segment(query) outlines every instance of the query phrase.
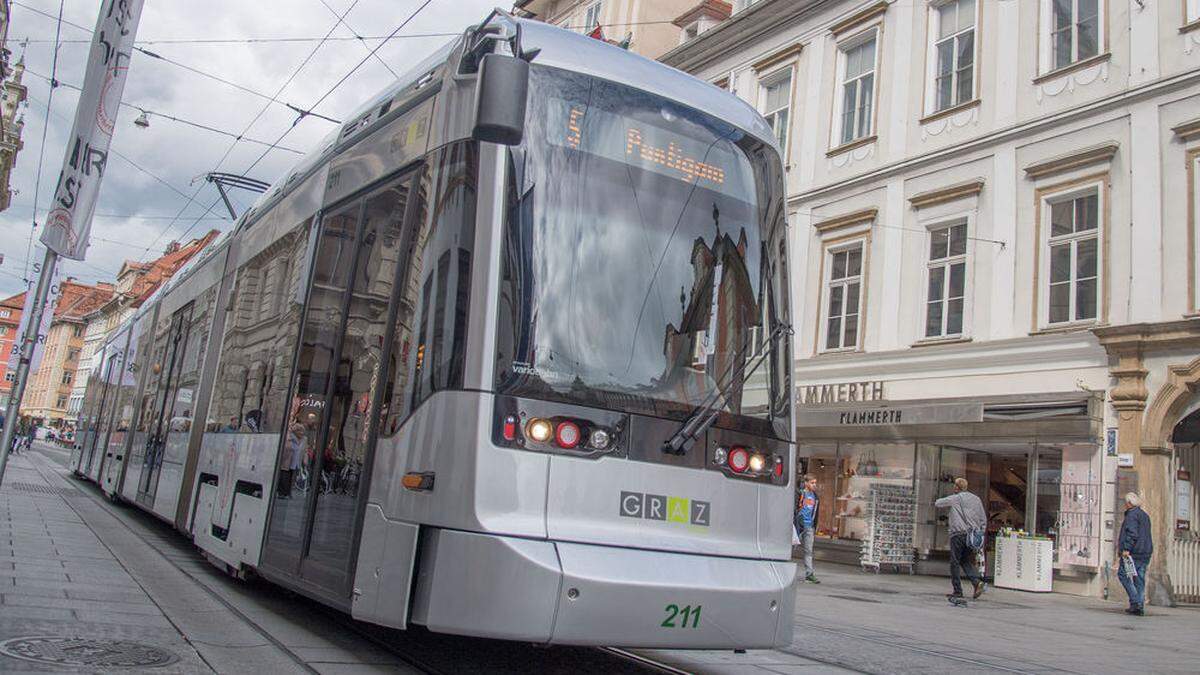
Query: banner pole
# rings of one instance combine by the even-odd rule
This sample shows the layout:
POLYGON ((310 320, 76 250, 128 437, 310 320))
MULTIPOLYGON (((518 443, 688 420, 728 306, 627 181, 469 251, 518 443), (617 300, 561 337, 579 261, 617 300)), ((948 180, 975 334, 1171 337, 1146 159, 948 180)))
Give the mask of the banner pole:
POLYGON ((27 318, 26 328, 21 341, 20 356, 8 402, 0 449, 0 486, 2 486, 8 459, 18 421, 20 416, 19 412, 30 369, 31 362, 39 337, 42 315, 45 310, 58 255, 52 248, 47 247, 45 256, 31 308, 31 316, 27 318))

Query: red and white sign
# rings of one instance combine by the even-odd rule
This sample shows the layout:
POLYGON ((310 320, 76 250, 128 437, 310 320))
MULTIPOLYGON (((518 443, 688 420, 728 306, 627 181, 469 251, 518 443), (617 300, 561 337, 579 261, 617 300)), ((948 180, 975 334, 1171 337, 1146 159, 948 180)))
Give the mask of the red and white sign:
POLYGON ((42 243, 62 256, 77 260, 85 258, 91 224, 96 205, 128 71, 134 39, 144 0, 103 0, 91 44, 84 81, 62 170, 55 190, 53 204, 40 237, 42 243))

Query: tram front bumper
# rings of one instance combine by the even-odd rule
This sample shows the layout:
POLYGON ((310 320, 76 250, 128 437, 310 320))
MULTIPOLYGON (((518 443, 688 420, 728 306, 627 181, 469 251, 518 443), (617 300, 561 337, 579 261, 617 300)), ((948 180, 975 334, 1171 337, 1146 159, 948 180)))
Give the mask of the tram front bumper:
POLYGON ((423 551, 413 619, 436 631, 557 644, 633 647, 694 648, 770 648, 791 643, 796 567, 790 562, 719 557, 581 544, 520 539, 447 530, 436 530, 423 551))

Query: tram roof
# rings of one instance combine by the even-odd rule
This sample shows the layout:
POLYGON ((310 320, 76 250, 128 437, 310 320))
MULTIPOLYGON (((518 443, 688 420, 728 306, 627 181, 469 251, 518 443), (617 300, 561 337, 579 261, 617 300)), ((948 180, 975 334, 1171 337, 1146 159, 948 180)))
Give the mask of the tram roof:
POLYGON ((775 134, 756 109, 736 96, 674 68, 597 39, 536 20, 516 19, 522 29, 522 46, 523 50, 540 49, 541 53, 533 60, 535 64, 550 65, 600 78, 638 89, 643 89, 706 113, 743 130, 779 150, 775 134))
MULTIPOLYGON (((560 68, 648 91, 701 111, 745 131, 780 152, 776 135, 755 108, 736 96, 679 70, 600 40, 543 22, 525 18, 506 17, 521 27, 522 49, 527 52, 539 51, 532 63, 560 68)), ((463 36, 449 41, 361 105, 311 151, 281 176, 240 218, 234 229, 241 229, 256 220, 264 207, 288 192, 293 182, 308 174, 342 146, 354 143, 363 131, 374 128, 374 124, 362 125, 364 118, 446 62, 455 60, 455 52, 462 46, 463 36), (348 133, 352 126, 361 126, 358 130, 348 133)))

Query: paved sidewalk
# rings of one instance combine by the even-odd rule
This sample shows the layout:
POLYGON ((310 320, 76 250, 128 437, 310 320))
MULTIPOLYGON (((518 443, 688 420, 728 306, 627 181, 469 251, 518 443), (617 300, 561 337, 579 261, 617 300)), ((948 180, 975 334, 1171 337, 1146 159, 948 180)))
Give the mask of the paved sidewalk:
POLYGON ((100 673, 141 663, 154 673, 414 672, 397 659, 347 631, 331 629, 332 621, 311 609, 296 617, 296 604, 286 597, 263 598, 241 584, 230 582, 186 547, 186 541, 167 530, 162 535, 172 546, 160 546, 152 532, 138 532, 115 514, 90 486, 75 487, 45 456, 29 452, 11 458, 0 496, 0 671, 75 670, 100 673), (250 606, 237 606, 247 597, 254 599, 250 606))

